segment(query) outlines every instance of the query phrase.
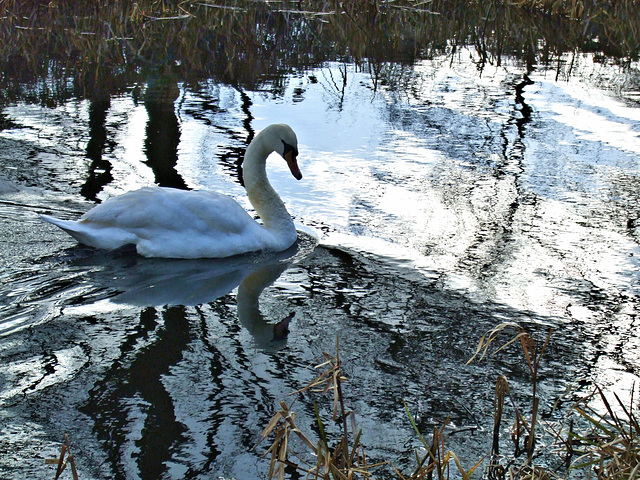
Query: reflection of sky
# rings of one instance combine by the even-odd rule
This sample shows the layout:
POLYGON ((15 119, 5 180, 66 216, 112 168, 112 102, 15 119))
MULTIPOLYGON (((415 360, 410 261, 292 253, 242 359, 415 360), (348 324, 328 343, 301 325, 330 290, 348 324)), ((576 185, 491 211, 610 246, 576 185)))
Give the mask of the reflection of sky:
MULTIPOLYGON (((191 188, 204 188, 227 193, 249 208, 244 191, 237 181, 235 162, 249 135, 244 126, 248 109, 255 132, 274 122, 291 123, 298 135, 302 181, 293 180, 284 162, 274 154, 268 164, 269 177, 297 221, 323 232, 326 240, 411 258, 432 269, 445 271, 455 282, 519 306, 558 312, 562 310, 553 298, 544 306, 534 299, 548 297, 538 272, 547 271, 557 275, 596 277, 606 285, 621 285, 630 272, 638 273, 631 253, 636 248, 626 229, 628 209, 640 200, 637 188, 640 112, 604 93, 575 82, 555 82, 533 74, 534 83, 523 88, 523 97, 533 116, 523 122, 522 106, 516 103, 515 86, 522 77, 506 68, 486 70, 480 78, 472 63, 450 66, 446 61, 421 62, 413 69, 389 70, 389 84, 406 86, 402 90, 380 87, 376 93, 369 75, 354 67, 334 64, 290 77, 281 97, 273 95, 267 89, 242 95, 236 88, 206 82, 196 87, 182 86, 175 108, 181 126, 177 170, 191 188), (502 285, 479 283, 473 265, 492 264, 493 274, 502 285), (516 271, 524 271, 527 285, 513 290, 503 278, 515 279, 516 271), (558 266, 553 255, 566 257, 558 266), (599 242, 586 242, 584 238, 599 238, 599 242), (502 231, 512 232, 505 241, 502 231), (584 260, 596 256, 602 261, 584 260)), ((89 104, 84 100, 55 110, 23 105, 6 109, 24 128, 0 132, 4 139, 19 138, 39 146, 38 161, 55 166, 65 186, 81 185, 88 170, 85 155, 89 104), (64 161, 48 153, 54 146, 64 161), (81 137, 75 144, 65 139, 81 137)), ((154 182, 153 172, 144 162, 144 136, 148 116, 145 107, 125 95, 112 98, 106 125, 109 142, 102 156, 112 164, 113 182, 99 195, 103 198, 154 182)))
POLYGON ((325 240, 394 257, 410 257, 426 271, 446 272, 444 284, 540 314, 593 323, 601 322, 608 306, 593 307, 593 290, 637 292, 639 285, 638 244, 625 227, 633 200, 610 207, 613 193, 638 187, 639 112, 608 95, 575 83, 558 83, 533 74, 534 84, 525 86, 522 97, 532 112, 531 120, 522 123, 521 105, 516 104, 514 86, 522 77, 504 70, 478 78, 476 72, 444 68, 432 72, 427 62, 419 67, 421 88, 414 95, 383 91, 373 96, 367 76, 350 71, 344 97, 340 102, 330 82, 321 82, 328 76, 313 72, 319 83, 306 82, 304 78, 292 80, 282 99, 274 100, 263 94, 253 94, 254 125, 258 130, 273 121, 285 121, 294 125, 300 139, 302 182, 292 182, 283 164, 271 167, 272 176, 298 221, 332 230, 325 240), (620 188, 621 176, 629 183, 620 188), (294 99, 294 88, 303 91, 294 99))
POLYGON ((116 180, 111 185, 107 185, 99 198, 104 199, 122 192, 153 184, 154 176, 150 167, 141 162, 145 159, 144 144, 146 125, 148 118, 147 112, 143 105, 135 105, 130 96, 112 97, 111 106, 107 120, 107 128, 113 136, 113 141, 117 146, 113 154, 118 160, 112 162, 112 174, 116 180))
MULTIPOLYGON (((379 87, 376 93, 369 75, 354 67, 335 64, 290 77, 281 97, 264 90, 241 95, 237 89, 209 82, 193 88, 183 85, 175 106, 180 128, 177 170, 191 188, 205 188, 227 193, 249 208, 244 191, 237 181, 235 162, 249 135, 244 126, 248 109, 255 132, 274 122, 290 123, 298 134, 302 180, 294 181, 283 161, 275 155, 268 162, 269 177, 297 221, 324 232, 326 241, 337 238, 365 250, 390 251, 415 259, 489 295, 530 308, 535 296, 546 297, 545 288, 531 290, 541 280, 535 272, 550 271, 557 275, 596 277, 606 285, 621 285, 631 272, 638 273, 634 260, 635 243, 626 230, 629 208, 640 200, 637 193, 640 111, 578 82, 555 82, 534 74, 522 94, 533 116, 523 120, 522 105, 516 103, 515 86, 523 77, 504 68, 485 71, 480 78, 472 64, 453 66, 439 60, 422 62, 412 69, 389 70, 389 84, 407 86, 401 90, 379 87), (505 286, 478 284, 473 264, 491 263, 494 276, 511 278, 517 268, 527 270, 527 283, 518 294, 505 286), (561 266, 555 266, 554 255, 566 256, 561 266), (512 232, 506 240, 501 236, 504 230, 512 232), (599 242, 586 242, 584 238, 599 238, 599 242), (602 261, 584 260, 595 256, 602 261)), ((2 139, 19 138, 38 146, 38 161, 54 165, 68 188, 81 184, 88 168, 85 155, 89 104, 83 100, 54 110, 24 105, 5 109, 25 128, 1 131, 2 139), (65 164, 50 154, 57 149, 65 164), (76 144, 64 139, 81 138, 76 144)), ((112 98, 106 125, 109 140, 102 157, 111 163, 114 180, 101 194, 102 199, 153 182, 154 175, 144 162, 144 138, 148 112, 126 95, 112 98)), ((550 301, 550 311, 558 311, 557 301, 550 301)))
POLYGON ((587 87, 583 84, 574 81, 558 83, 547 82, 540 84, 540 88, 533 92, 533 103, 539 111, 549 112, 554 120, 562 125, 578 139, 590 141, 600 145, 599 151, 605 153, 598 161, 606 161, 612 157, 617 157, 612 150, 619 150, 626 153, 640 154, 640 109, 632 108, 604 93, 587 87))

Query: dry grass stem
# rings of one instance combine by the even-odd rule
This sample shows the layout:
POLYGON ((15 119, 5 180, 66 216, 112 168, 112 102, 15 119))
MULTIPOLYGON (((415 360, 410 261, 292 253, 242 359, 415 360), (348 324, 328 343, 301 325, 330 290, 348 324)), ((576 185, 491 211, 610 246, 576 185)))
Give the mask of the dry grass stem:
MULTIPOLYGON (((61 83, 73 78, 75 85, 89 96, 98 87, 118 91, 123 85, 139 82, 159 72, 175 73, 188 83, 210 78, 247 88, 282 79, 291 71, 313 68, 328 61, 348 61, 370 72, 376 85, 384 83, 391 85, 408 78, 398 78, 397 62, 408 67, 418 60, 446 56, 453 60, 463 47, 469 48, 480 72, 488 65, 502 66, 503 58, 515 57, 530 69, 544 67, 558 70, 558 76, 571 75, 578 52, 592 53, 630 71, 640 52, 640 29, 636 20, 640 15, 640 2, 633 0, 617 0, 609 2, 587 2, 583 0, 498 0, 487 3, 464 0, 433 0, 429 2, 415 2, 410 0, 341 2, 330 0, 305 0, 272 2, 245 0, 202 0, 198 2, 149 0, 133 2, 103 1, 100 6, 87 0, 44 2, 4 0, 0 26, 0 86, 10 92, 52 76, 52 72, 62 72, 61 83)), ((64 97, 64 85, 54 87, 64 97)))
POLYGON ((335 356, 323 352, 324 361, 315 367, 323 371, 306 386, 292 394, 300 395, 305 392, 324 394, 332 391, 333 403, 332 420, 341 419, 342 431, 333 448, 316 404, 316 421, 320 435, 317 443, 312 442, 295 424, 296 415, 285 402, 280 402, 280 407, 262 433, 260 443, 268 437, 274 436, 271 444, 264 456, 270 456, 269 478, 283 479, 287 466, 305 473, 307 478, 326 479, 342 479, 369 478, 373 475, 370 470, 385 463, 369 464, 361 440, 361 432, 357 428, 353 412, 347 411, 341 385, 346 379, 342 369, 338 346, 335 356), (296 434, 316 460, 314 465, 304 460, 290 449, 290 438, 292 433, 296 434), (300 463, 291 462, 288 456, 295 456, 300 463), (348 419, 351 419, 351 430, 348 426, 348 419))
POLYGON ((598 386, 592 395, 584 399, 575 408, 576 413, 591 425, 591 430, 584 434, 578 434, 572 431, 572 444, 575 452, 580 455, 573 463, 572 469, 592 468, 599 479, 614 480, 628 480, 640 478, 640 426, 633 408, 635 385, 631 393, 631 399, 627 407, 614 392, 614 397, 617 404, 615 409, 602 390, 598 386), (605 408, 605 413, 597 413, 594 407, 589 406, 593 397, 599 398, 605 408))
POLYGON ((78 475, 73 455, 70 452, 70 446, 68 437, 65 433, 65 442, 62 446, 60 456, 57 458, 53 458, 45 459, 45 464, 50 465, 56 465, 57 467, 55 476, 53 480, 58 480, 68 465, 70 465, 72 476, 74 480, 78 480, 78 475))

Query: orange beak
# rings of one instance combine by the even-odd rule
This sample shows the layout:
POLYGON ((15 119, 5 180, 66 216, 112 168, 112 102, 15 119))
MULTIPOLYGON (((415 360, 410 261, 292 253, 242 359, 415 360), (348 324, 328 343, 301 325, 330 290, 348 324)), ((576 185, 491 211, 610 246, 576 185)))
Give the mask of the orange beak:
POLYGON ((297 161, 296 155, 294 150, 290 150, 284 154, 284 158, 286 161, 293 176, 298 180, 302 179, 302 174, 298 166, 297 161))

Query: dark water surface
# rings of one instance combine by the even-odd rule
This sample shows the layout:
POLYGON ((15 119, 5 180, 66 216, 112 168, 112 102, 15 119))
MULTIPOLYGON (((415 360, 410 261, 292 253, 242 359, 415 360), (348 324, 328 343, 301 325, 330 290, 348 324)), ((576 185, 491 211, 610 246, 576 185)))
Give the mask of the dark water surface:
MULTIPOLYGON (((279 402, 314 378, 321 352, 334 352, 338 336, 345 368, 347 405, 355 411, 370 457, 390 461, 409 472, 413 449, 420 446, 402 406, 404 398, 425 434, 449 416, 448 443, 469 468, 490 449, 495 378, 503 373, 527 412, 532 388, 522 355, 516 347, 480 363, 466 365, 483 333, 504 321, 520 322, 542 340, 550 326, 556 330, 541 366, 539 391, 543 421, 556 427, 574 398, 595 383, 625 396, 639 376, 640 109, 628 99, 576 79, 557 81, 553 73, 529 72, 506 65, 481 72, 462 55, 454 64, 449 57, 419 62, 410 70, 397 64, 400 88, 378 85, 355 65, 333 63, 287 76, 280 91, 239 89, 213 81, 190 84, 161 78, 101 99, 74 99, 51 107, 21 100, 5 106, 0 141, 0 424, 0 478, 52 478, 55 470, 42 459, 55 456, 64 434, 68 434, 82 478, 168 479, 267 478, 264 444, 253 450, 279 402), (287 122, 298 132, 302 181, 296 182, 275 156, 268 166, 269 176, 303 231, 297 248, 278 256, 259 255, 222 261, 144 260, 128 252, 99 252, 79 246, 36 214, 75 218, 98 201, 149 184, 222 191, 249 208, 236 172, 247 141, 267 124, 287 122), (274 340, 274 324, 292 316, 288 338, 274 340)), ((306 395, 295 403, 299 424, 316 436, 314 405, 322 397, 306 395)), ((319 405, 330 416, 330 400, 319 405)))

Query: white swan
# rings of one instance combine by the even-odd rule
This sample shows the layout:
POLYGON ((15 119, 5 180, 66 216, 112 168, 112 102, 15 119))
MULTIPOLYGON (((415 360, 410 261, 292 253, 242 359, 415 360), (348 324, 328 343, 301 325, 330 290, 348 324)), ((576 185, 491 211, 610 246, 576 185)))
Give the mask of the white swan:
POLYGON ((302 177, 297 162, 297 137, 289 125, 275 124, 264 128, 248 146, 242 166, 244 182, 248 198, 264 224, 258 224, 234 199, 222 194, 204 191, 189 191, 159 187, 147 187, 110 199, 88 211, 78 221, 62 220, 42 214, 43 219, 61 228, 81 243, 101 249, 114 249, 133 243, 138 253, 148 257, 183 258, 220 258, 259 250, 284 251, 297 240, 296 228, 284 204, 267 179, 265 165, 266 159, 274 150, 285 159, 293 176, 300 181, 302 177))

